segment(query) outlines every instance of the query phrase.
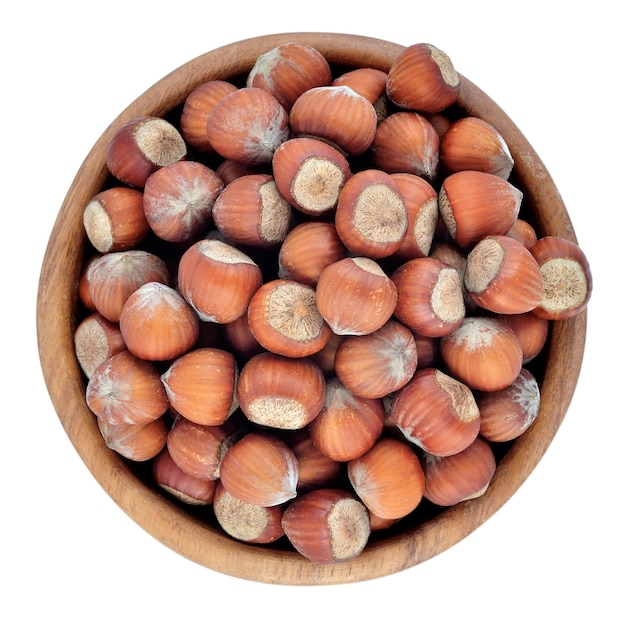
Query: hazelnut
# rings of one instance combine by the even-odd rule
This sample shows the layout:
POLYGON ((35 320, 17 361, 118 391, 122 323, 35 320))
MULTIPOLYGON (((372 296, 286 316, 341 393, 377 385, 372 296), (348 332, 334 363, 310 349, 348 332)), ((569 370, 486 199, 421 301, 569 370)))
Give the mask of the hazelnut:
POLYGON ((439 210, 448 232, 459 247, 467 250, 487 235, 504 235, 510 230, 518 217, 522 201, 522 192, 508 181, 496 175, 480 171, 464 170, 449 175, 443 180, 439 193, 439 210))
POLYGON ((90 378, 97 367, 113 355, 126 349, 118 324, 108 320, 96 312, 81 320, 74 332, 74 347, 76 356, 80 366, 87 378, 90 378))
POLYGON ((425 480, 424 498, 437 505, 447 507, 453 506, 461 502, 479 497, 487 490, 495 472, 496 466, 495 456, 489 444, 479 436, 464 450, 454 455, 444 457, 425 454, 422 460, 425 480))
POLYGON ((308 90, 300 95, 291 108, 289 116, 289 123, 294 137, 314 137, 329 143, 338 149, 347 156, 359 156, 366 152, 374 138, 377 125, 377 114, 372 103, 348 86, 320 86, 308 90))
POLYGON ((83 266, 79 276, 77 291, 78 297, 80 302, 88 312, 95 312, 96 308, 90 293, 90 288, 91 272, 95 263, 102 255, 98 253, 88 257, 83 266))
POLYGON ((231 244, 217 239, 204 239, 193 244, 181 256, 178 266, 178 290, 184 298, 193 308, 201 320, 223 324, 232 322, 246 314, 251 297, 262 284, 262 275, 260 267, 245 253, 231 244))
POLYGON ((83 212, 83 224, 85 232, 89 240, 96 250, 103 253, 126 250, 136 247, 146 236, 150 229, 143 208, 143 194, 140 190, 124 187, 114 187, 103 190, 90 199, 83 212))
POLYGON ((518 376, 512 384, 500 390, 489 392, 478 392, 476 399, 481 415, 481 422, 480 435, 489 442, 506 442, 517 438, 526 431, 538 416, 540 404, 540 389, 536 379, 529 370, 522 368, 518 376))
POLYGON ((283 510, 283 505, 265 506, 247 503, 235 497, 228 492, 219 480, 216 487, 212 506, 216 520, 225 533, 238 540, 246 543, 265 544, 272 543, 284 535, 281 522, 283 510))
POLYGON ((367 545, 371 531, 367 508, 354 494, 346 490, 330 488, 320 488, 302 494, 289 504, 283 513, 282 524, 284 532, 292 546, 304 557, 313 562, 327 564, 349 561, 357 557, 367 545))
POLYGON ((413 333, 401 323, 391 319, 378 330, 367 335, 357 336, 345 336, 337 346, 334 359, 334 367, 338 378, 352 393, 367 398, 381 398, 400 389, 408 382, 416 371, 418 360, 418 351, 413 333))
POLYGON ((539 316, 533 312, 518 314, 502 314, 497 317, 497 320, 512 329, 519 341, 522 349, 523 360, 523 364, 527 364, 541 353, 547 341, 550 323, 548 319, 539 316))
POLYGON ((467 292, 474 302, 483 309, 500 314, 519 314, 531 311, 541 303, 543 296, 543 281, 539 265, 530 252, 522 243, 506 235, 492 235, 484 238, 476 244, 467 256, 464 278, 464 284, 467 292))
POLYGON ((308 430, 304 427, 288 435, 284 438, 294 452, 299 465, 297 489, 299 493, 317 488, 328 486, 338 482, 343 473, 343 464, 330 458, 320 451, 314 443, 308 430))
POLYGON ((539 239, 529 250, 541 268, 544 295, 539 305, 534 309, 534 313, 550 320, 567 319, 585 310, 590 299, 593 286, 589 263, 584 253, 577 243, 559 236, 546 236, 539 239))
POLYGON ((275 150, 272 162, 272 172, 279 191, 292 206, 307 215, 320 216, 333 210, 336 206, 340 192, 351 173, 350 166, 345 156, 337 149, 321 140, 308 137, 291 138, 283 143, 275 150))
POLYGON ((216 228, 233 243, 254 247, 268 248, 276 246, 283 241, 293 225, 293 208, 279 191, 273 176, 261 173, 245 175, 236 178, 227 185, 217 199, 213 207, 212 215, 216 228))
POLYGON ((395 309, 397 300, 396 286, 376 261, 366 257, 348 257, 328 265, 321 273, 316 288, 316 303, 319 311, 334 333, 341 335, 362 335, 373 332, 380 328, 389 320, 395 309))
POLYGON ((217 167, 215 171, 221 178, 225 185, 227 185, 233 180, 244 175, 259 173, 258 167, 250 166, 234 160, 224 159, 217 167))
POLYGON ((430 181, 436 178, 439 162, 439 136, 435 129, 426 117, 416 112, 404 111, 391 113, 379 123, 371 148, 374 163, 379 168, 389 173, 411 173, 430 181))
POLYGON ((322 409, 309 425, 310 436, 316 447, 326 456, 336 461, 344 462, 359 457, 372 447, 383 431, 385 416, 383 404, 380 400, 360 397, 354 394, 343 385, 336 376, 327 381, 325 398, 322 409))
POLYGON ((220 470, 220 481, 226 491, 244 503, 266 507, 280 505, 295 497, 298 477, 298 464, 294 453, 287 444, 276 436, 259 432, 249 432, 228 449, 222 460, 220 470))
POLYGON ((436 368, 426 368, 417 371, 409 383, 396 393, 392 406, 392 420, 407 439, 428 453, 440 456, 447 456, 460 452, 473 442, 479 433, 480 423, 480 414, 472 391, 464 383, 436 368))
POLYGON ((168 433, 167 440, 167 449, 172 459, 183 472, 195 478, 206 480, 217 480, 220 476, 220 470, 223 457, 227 451, 242 435, 241 429, 229 420, 223 424, 216 426, 201 425, 186 419, 182 415, 177 415, 168 433))
POLYGON ((132 424, 146 424, 159 418, 168 410, 169 404, 165 390, 161 382, 159 372, 153 363, 138 358, 128 351, 124 350, 112 356, 96 368, 88 381, 86 389, 86 404, 96 416, 113 425, 132 424))
POLYGON ((290 110, 293 104, 300 95, 311 88, 328 85, 331 80, 331 69, 324 55, 312 46, 297 42, 285 42, 258 56, 246 79, 246 87, 256 87, 266 90, 274 96, 286 110, 290 110))
POLYGON ((217 485, 219 481, 197 478, 186 473, 174 462, 165 446, 155 459, 152 465, 152 474, 155 484, 177 500, 191 506, 205 506, 212 503, 217 485))
POLYGON ((347 467, 348 478, 355 492, 371 513, 380 518, 387 519, 399 519, 406 516, 417 508, 423 497, 425 482, 424 473, 419 458, 413 449, 405 442, 390 438, 385 438, 377 441, 375 445, 363 455, 348 462, 347 467))
POLYGON ((465 309, 462 286, 458 270, 431 257, 423 257, 409 260, 396 269, 391 276, 397 292, 397 303, 394 313, 395 317, 416 333, 429 337, 440 337, 449 333, 459 327, 465 317, 465 309))
POLYGON ((375 106, 385 97, 386 93, 387 72, 371 67, 361 67, 343 72, 332 81, 331 86, 347 86, 370 101, 375 106))
POLYGON ((129 296, 120 314, 120 329, 128 350, 138 357, 148 360, 163 361, 176 358, 188 351, 194 346, 199 336, 199 321, 198 316, 177 290, 159 282, 149 282, 136 290, 129 296))
POLYGON ((162 166, 187 158, 187 147, 183 138, 177 128, 169 122, 159 117, 149 116, 143 116, 129 121, 119 128, 108 143, 105 156, 107 166, 112 175, 120 181, 134 187, 142 188, 150 174, 162 166))
POLYGON ((283 430, 293 430, 303 428, 317 416, 324 404, 325 380, 321 369, 312 361, 307 358, 290 358, 268 352, 264 352, 254 356, 243 365, 239 375, 237 391, 239 405, 247 419, 256 424, 283 430))
POLYGON ((465 318, 462 324, 451 333, 442 337, 440 341, 440 354, 445 365, 452 375, 475 390, 494 391, 510 385, 517 377, 522 367, 523 353, 519 340, 513 330, 494 318, 475 316, 465 318))
POLYGON ((346 257, 347 251, 340 238, 333 223, 314 220, 308 220, 297 225, 288 233, 280 247, 278 257, 278 274, 280 278, 293 280, 311 286, 315 286, 323 269, 334 262, 346 257))
POLYGON ((528 248, 532 247, 537 241, 538 237, 535 228, 527 221, 518 217, 511 228, 506 235, 516 239, 528 248))
POLYGON ((478 117, 468 116, 454 121, 442 136, 439 148, 439 159, 449 173, 465 170, 475 170, 493 174, 508 180, 514 166, 514 162, 508 146, 500 133, 489 123, 478 117))
POLYGON ((248 308, 248 325, 255 339, 268 351, 289 357, 306 357, 318 352, 324 347, 330 336, 331 330, 317 309, 315 289, 311 286, 287 279, 275 279, 265 283, 252 295, 248 308))
POLYGON ((103 418, 97 418, 97 424, 106 446, 111 450, 129 460, 137 462, 143 462, 151 460, 161 452, 165 446, 168 432, 168 427, 164 418, 160 417, 155 420, 144 424, 113 423, 103 418))
POLYGON ((209 226, 214 202, 224 186, 222 179, 210 168, 198 162, 184 160, 162 167, 150 175, 145 183, 143 197, 143 209, 151 230, 160 238, 169 242, 185 242, 195 238, 209 226))
POLYGON ((419 43, 407 47, 404 51, 400 53, 389 69, 386 90, 389 97, 396 105, 402 108, 428 113, 435 113, 440 112, 455 103, 459 95, 461 82, 460 77, 447 54, 433 45, 426 43, 419 43))
POLYGON ((399 189, 393 178, 387 173, 378 169, 365 169, 357 172, 347 180, 339 196, 335 216, 335 226, 339 236, 348 250, 354 255, 362 255, 373 259, 377 259, 390 256, 400 248, 408 227, 408 214, 399 189))
POLYGON ((170 404, 176 411, 189 420, 199 424, 214 426, 224 423, 237 407, 236 390, 238 371, 236 362, 233 354, 222 349, 206 347, 190 351, 175 359, 161 376, 170 404))
POLYGON ((242 87, 228 94, 217 103, 207 118, 207 137, 210 144, 216 152, 224 158, 234 160, 246 165, 256 166, 270 163, 277 147, 289 137, 288 113, 275 97, 266 90, 254 87, 242 87))

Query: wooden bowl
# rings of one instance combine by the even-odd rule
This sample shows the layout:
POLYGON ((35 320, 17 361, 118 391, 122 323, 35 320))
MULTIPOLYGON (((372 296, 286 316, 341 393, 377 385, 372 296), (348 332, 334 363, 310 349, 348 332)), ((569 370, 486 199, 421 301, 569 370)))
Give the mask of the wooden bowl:
MULTIPOLYGON (((94 477, 129 516, 162 543, 196 563, 236 577, 277 584, 318 585, 355 582, 395 573, 423 562, 456 544, 492 516, 519 488, 547 450, 566 413, 576 385, 583 356, 586 327, 586 311, 571 319, 553 323, 543 357, 534 371, 540 383, 542 399, 539 417, 526 433, 506 447, 499 460, 493 482, 483 496, 444 510, 418 513, 416 517, 399 523, 392 532, 374 534, 364 552, 353 561, 331 565, 313 564, 287 547, 254 546, 238 542, 225 535, 216 525, 173 502, 150 483, 150 477, 106 447, 85 401, 86 382, 74 355, 73 333, 79 317, 77 286, 88 246, 82 223, 83 206, 104 186, 109 175, 105 162, 105 147, 116 130, 125 122, 143 115, 166 116, 180 107, 192 89, 210 79, 238 80, 250 70, 259 55, 285 41, 299 41, 316 47, 334 67, 351 68, 366 66, 387 70, 404 47, 387 41, 353 35, 326 33, 289 33, 257 37, 227 45, 202 55, 169 74, 129 105, 108 127, 86 157, 67 194, 53 228, 41 270, 37 307, 38 342, 42 369, 53 404, 69 438, 94 477)), ((458 106, 463 114, 479 116, 497 128, 508 144, 516 164, 511 180, 524 192, 524 211, 541 235, 558 235, 576 241, 574 229, 558 191, 540 158, 508 116, 480 89, 463 76, 458 106)))

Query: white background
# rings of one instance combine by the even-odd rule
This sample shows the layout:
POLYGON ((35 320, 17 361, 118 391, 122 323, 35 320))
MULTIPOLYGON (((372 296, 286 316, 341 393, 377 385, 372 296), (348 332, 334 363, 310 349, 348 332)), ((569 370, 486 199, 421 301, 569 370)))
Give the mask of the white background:
POLYGON ((3 10, 1 48, 3 90, 0 141, 4 195, 1 202, 3 287, 1 310, 3 333, 1 444, 2 479, 0 619, 4 621, 207 621, 225 617, 305 621, 457 620, 504 621, 626 620, 623 596, 624 520, 621 513, 625 476, 623 450, 625 441, 623 296, 624 272, 624 103, 621 92, 626 51, 615 1, 600 0, 587 4, 552 2, 463 2, 359 3, 318 0, 313 3, 111 1, 91 4, 63 1, 10 3, 3 10), (526 483, 496 515, 462 542, 428 562, 395 575, 358 584, 326 587, 285 587, 240 580, 200 567, 161 545, 121 511, 88 472, 71 445, 51 405, 39 366, 36 342, 35 309, 39 269, 56 214, 78 168, 94 142, 122 109, 160 78, 192 58, 227 43, 262 34, 296 31, 343 32, 377 37, 405 45, 427 41, 447 51, 459 71, 473 80, 509 114, 541 156, 566 202, 580 242, 590 260, 594 276, 585 359, 571 408, 547 453, 526 483))

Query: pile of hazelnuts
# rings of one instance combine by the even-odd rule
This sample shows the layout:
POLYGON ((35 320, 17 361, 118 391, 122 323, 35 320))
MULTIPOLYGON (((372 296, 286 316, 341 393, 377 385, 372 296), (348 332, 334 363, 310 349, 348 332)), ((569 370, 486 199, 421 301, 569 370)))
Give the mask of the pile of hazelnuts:
POLYGON ((592 286, 588 262, 577 244, 562 237, 540 236, 524 217, 523 194, 510 180, 515 162, 499 130, 480 118, 460 114, 456 106, 462 81, 446 54, 430 44, 405 47, 387 72, 369 67, 339 70, 312 46, 289 41, 261 55, 241 83, 213 79, 192 89, 180 110, 167 118, 147 116, 126 122, 109 141, 106 157, 111 182, 85 205, 83 222, 90 245, 78 287, 83 313, 74 334, 76 356, 86 378, 86 398, 107 446, 127 459, 149 465, 156 486, 182 505, 207 508, 207 515, 234 539, 257 545, 284 541, 313 563, 349 561, 361 553, 374 531, 383 531, 412 515, 423 502, 444 508, 484 494, 496 470, 496 448, 524 434, 540 413, 540 386, 528 364, 542 352, 551 323, 585 310, 592 286))

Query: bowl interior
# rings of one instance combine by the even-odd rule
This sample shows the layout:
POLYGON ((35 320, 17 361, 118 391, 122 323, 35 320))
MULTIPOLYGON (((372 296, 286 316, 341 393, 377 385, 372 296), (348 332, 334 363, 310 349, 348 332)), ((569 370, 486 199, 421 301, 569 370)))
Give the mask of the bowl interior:
MULTIPOLYGON (((68 192, 51 233, 41 270, 37 306, 37 333, 42 370, 54 408, 73 445, 97 481, 133 520, 171 549, 204 566, 236 577, 281 584, 332 584, 359 581, 394 573, 425 561, 454 545, 482 524, 514 494, 544 455, 565 415, 575 388, 583 357, 586 323, 586 311, 571 319, 552 324, 546 349, 531 368, 541 385, 541 409, 536 421, 521 438, 500 448, 496 473, 488 490, 481 497, 444 510, 420 504, 418 511, 387 532, 374 535, 363 553, 353 561, 331 565, 313 564, 288 548, 249 545, 235 541, 199 513, 173 502, 153 486, 145 465, 131 464, 105 446, 93 416, 85 402, 85 380, 74 355, 73 334, 80 317, 77 288, 88 244, 82 225, 82 212, 89 199, 111 182, 105 162, 105 148, 115 131, 126 122, 143 114, 175 118, 187 95, 201 83, 215 78, 237 82, 250 70, 259 55, 285 41, 299 41, 316 47, 336 70, 370 66, 386 71, 404 47, 387 41, 355 35, 328 33, 286 33, 259 37, 227 45, 197 57, 162 79, 128 106, 104 132, 85 159, 68 192)), ((516 164, 510 181, 524 192, 524 216, 533 223, 540 235, 558 235, 576 241, 574 230, 560 195, 543 163, 512 120, 483 91, 462 75, 462 89, 456 108, 459 114, 478 116, 492 124, 505 138, 516 164)))

